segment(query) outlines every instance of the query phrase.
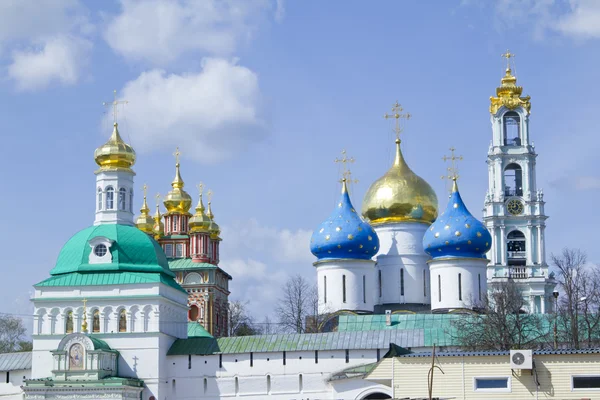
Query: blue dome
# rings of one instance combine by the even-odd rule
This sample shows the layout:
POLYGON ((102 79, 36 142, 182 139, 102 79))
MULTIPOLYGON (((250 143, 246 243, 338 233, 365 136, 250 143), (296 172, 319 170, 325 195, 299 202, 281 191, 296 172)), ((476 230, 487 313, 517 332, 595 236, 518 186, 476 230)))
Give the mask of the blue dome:
POLYGON ((369 224, 363 220, 361 216, 357 213, 352 204, 349 197, 345 181, 343 183, 341 198, 330 217, 323 222, 313 233, 311 240, 311 251, 319 260, 336 259, 370 259, 379 251, 379 240, 377 234, 369 224))
POLYGON ((447 257, 485 258, 485 253, 491 248, 491 236, 487 229, 480 221, 473 217, 466 207, 459 193, 456 181, 454 181, 453 188, 446 210, 438 217, 426 232, 423 239, 423 245, 427 253, 434 258, 447 257))

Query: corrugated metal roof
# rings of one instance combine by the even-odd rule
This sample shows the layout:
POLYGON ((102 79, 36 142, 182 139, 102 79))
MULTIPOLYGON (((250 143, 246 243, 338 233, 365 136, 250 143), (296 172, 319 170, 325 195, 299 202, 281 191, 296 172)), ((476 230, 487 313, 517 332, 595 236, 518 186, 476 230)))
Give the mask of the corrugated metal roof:
POLYGON ((32 365, 32 352, 17 352, 15 353, 8 353, 0 354, 0 371, 5 372, 5 371, 22 370, 26 370, 31 369, 32 365))
MULTIPOLYGON (((463 352, 457 351, 452 352, 436 352, 436 357, 460 357, 464 356, 466 357, 489 356, 505 356, 510 354, 510 351, 467 351, 463 352)), ((600 354, 600 348, 595 348, 593 349, 568 349, 546 350, 533 350, 533 355, 562 355, 585 354, 600 354)), ((400 357, 417 358, 433 356, 431 352, 421 352, 419 353, 414 353, 398 356, 400 357)))
POLYGON ((74 272, 60 275, 53 276, 35 285, 37 287, 89 286, 110 285, 135 284, 140 283, 156 283, 160 282, 181 291, 185 291, 182 287, 177 284, 172 278, 158 273, 134 272, 114 272, 84 273, 74 272))
POLYGON ((218 268, 217 266, 209 263, 203 263, 193 262, 191 258, 174 258, 172 259, 168 259, 169 267, 172 271, 183 270, 189 270, 210 269, 214 269, 218 268))
POLYGON ((390 342, 403 347, 424 347, 424 341, 423 334, 418 332, 388 331, 381 335, 381 331, 367 331, 365 332, 342 332, 299 334, 283 334, 217 338, 219 339, 199 338, 178 339, 169 351, 168 355, 207 354, 219 353, 228 354, 259 352, 303 351, 328 350, 388 349, 390 342))

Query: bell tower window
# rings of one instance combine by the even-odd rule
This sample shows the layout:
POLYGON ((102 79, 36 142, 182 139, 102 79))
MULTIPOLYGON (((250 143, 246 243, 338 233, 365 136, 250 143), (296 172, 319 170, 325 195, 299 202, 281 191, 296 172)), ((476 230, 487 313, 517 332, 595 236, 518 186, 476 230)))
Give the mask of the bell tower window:
POLYGON ((520 123, 520 116, 515 112, 511 112, 504 114, 503 118, 504 140, 504 146, 521 146, 520 123))
POLYGON ((125 211, 126 209, 126 189, 124 188, 120 188, 119 191, 119 210, 125 211))
POLYGON ((114 207, 114 190, 113 188, 109 186, 106 190, 106 209, 108 210, 112 210, 114 207))
POLYGON ((526 243, 524 234, 520 230, 515 230, 510 232, 507 236, 507 258, 509 266, 524 266, 526 263, 526 243))
POLYGON ((523 196, 523 190, 522 169, 518 164, 512 163, 507 166, 504 171, 504 177, 505 197, 518 196, 523 196))

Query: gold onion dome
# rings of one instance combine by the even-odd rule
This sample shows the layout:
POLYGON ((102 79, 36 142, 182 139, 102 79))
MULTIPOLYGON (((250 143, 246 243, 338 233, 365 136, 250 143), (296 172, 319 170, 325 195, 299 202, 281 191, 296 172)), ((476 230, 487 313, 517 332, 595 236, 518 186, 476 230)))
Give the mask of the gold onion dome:
POLYGON ((154 236, 157 239, 163 236, 164 234, 164 224, 162 220, 162 218, 159 207, 159 203, 156 206, 156 212, 153 218, 154 222, 153 228, 154 236))
POLYGON ((211 223, 211 219, 205 214, 205 209, 202 198, 202 193, 200 193, 198 203, 195 209, 196 213, 189 219, 189 223, 190 232, 207 232, 211 223))
POLYGON ((125 143, 121 137, 118 130, 118 125, 115 121, 112 134, 106 143, 95 150, 94 157, 101 170, 122 169, 131 170, 131 166, 135 163, 136 158, 136 154, 134 150, 130 145, 125 143))
POLYGON ((365 195, 362 205, 362 215, 369 220, 372 225, 399 222, 414 222, 431 223, 437 218, 437 197, 434 191, 428 183, 412 171, 403 158, 400 146, 400 140, 396 138, 396 154, 394 164, 384 175, 372 184, 365 195))
POLYGON ((142 231, 148 234, 154 234, 154 223, 155 223, 154 219, 150 214, 150 210, 147 203, 146 195, 144 195, 142 208, 140 210, 141 214, 136 220, 136 227, 142 231))
POLYGON ((171 185, 173 189, 165 196, 163 203, 167 210, 167 214, 188 214, 192 204, 192 197, 183 189, 184 183, 180 173, 180 165, 178 161, 176 164, 176 175, 171 185))
POLYGON ((218 238, 220 233, 220 229, 219 225, 215 222, 214 221, 214 215, 212 212, 211 206, 211 202, 209 200, 206 216, 210 219, 210 223, 208 227, 208 231, 211 233, 211 237, 214 238, 218 238))
POLYGON ((512 110, 518 107, 523 107, 529 114, 531 107, 530 96, 521 97, 523 89, 522 87, 516 85, 517 79, 512 73, 511 69, 507 67, 505 75, 501 80, 501 85, 496 90, 496 97, 490 96, 490 114, 496 114, 501 107, 504 106, 509 109, 512 110))

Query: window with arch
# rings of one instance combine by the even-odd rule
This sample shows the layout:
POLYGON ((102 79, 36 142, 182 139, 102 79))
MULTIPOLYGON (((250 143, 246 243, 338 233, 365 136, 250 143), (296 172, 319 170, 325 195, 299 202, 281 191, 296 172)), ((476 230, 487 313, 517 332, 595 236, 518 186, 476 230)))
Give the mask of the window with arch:
POLYGON ((460 272, 458 275, 458 295, 459 301, 462 301, 462 275, 460 272))
POLYGON ((271 394, 271 376, 269 375, 267 375, 267 393, 270 394, 271 394))
POLYGON ((122 309, 119 314, 118 328, 119 332, 127 332, 127 317, 125 309, 122 309))
POLYGON ((68 311, 66 314, 65 327, 65 332, 68 333, 73 333, 74 328, 73 313, 72 311, 68 311))
POLYGON ((99 188, 97 190, 97 196, 98 206, 97 204, 98 211, 102 210, 103 203, 102 198, 102 190, 103 189, 99 188))
POLYGON ((119 210, 125 211, 126 209, 126 192, 127 192, 125 188, 120 188, 119 191, 119 210))
POLYGON ((342 285, 343 303, 346 303, 346 275, 343 275, 342 278, 342 285))
POLYGON ((97 309, 93 311, 92 331, 94 333, 96 333, 100 332, 100 311, 97 309))
POLYGON ((189 320, 192 321, 197 321, 199 317, 199 311, 200 311, 198 306, 194 304, 190 306, 189 315, 189 320))
POLYGON ((504 146, 521 146, 522 141, 520 134, 520 115, 513 111, 511 111, 504 114, 503 119, 504 141, 504 146))
POLYGON ((514 230, 509 232, 507 236, 507 255, 509 265, 521 266, 522 265, 524 266, 526 262, 526 244, 525 235, 520 230, 514 230))
POLYGON ((522 177, 522 171, 521 166, 515 163, 510 163, 512 164, 507 165, 504 171, 504 186, 505 188, 504 193, 506 197, 515 196, 523 196, 522 177))
POLYGON ((173 218, 173 231, 178 231, 179 229, 178 230, 179 219, 177 215, 174 215, 173 218))
POLYGON ((323 285, 324 289, 324 303, 327 303, 327 278, 325 275, 323 281, 324 281, 323 285))
POLYGON ((110 186, 106 188, 106 208, 107 210, 111 210, 114 209, 114 191, 113 187, 110 186))

